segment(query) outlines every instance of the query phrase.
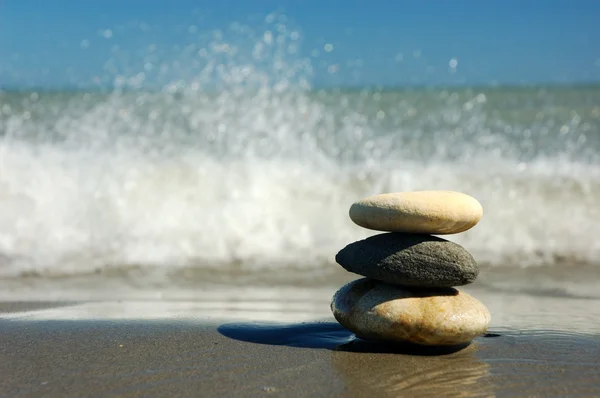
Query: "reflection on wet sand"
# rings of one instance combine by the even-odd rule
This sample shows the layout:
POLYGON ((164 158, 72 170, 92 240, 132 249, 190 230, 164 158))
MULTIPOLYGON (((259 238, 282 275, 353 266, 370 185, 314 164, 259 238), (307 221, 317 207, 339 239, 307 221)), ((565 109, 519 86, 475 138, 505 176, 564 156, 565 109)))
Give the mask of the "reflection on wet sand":
POLYGON ((233 339, 258 344, 328 350, 323 359, 328 358, 330 370, 335 376, 329 380, 341 384, 347 396, 386 397, 408 396, 481 397, 502 395, 513 396, 565 396, 566 392, 587 396, 600 396, 600 339, 597 334, 590 334, 540 330, 535 331, 504 328, 494 330, 465 347, 429 348, 423 347, 392 345, 356 339, 350 332, 333 322, 280 324, 234 323, 223 324, 217 330, 223 335, 233 339))
POLYGON ((261 344, 333 350, 330 357, 333 372, 337 374, 345 386, 345 390, 352 396, 395 397, 400 393, 410 396, 459 396, 464 397, 493 395, 493 388, 489 374, 489 365, 474 356, 478 343, 474 343, 468 346, 446 347, 440 348, 409 345, 392 345, 365 341, 356 338, 337 323, 324 323, 281 324, 232 323, 221 325, 217 330, 224 336, 238 340, 261 344))
POLYGON ((489 376, 490 366, 476 357, 477 343, 457 351, 435 355, 434 351, 421 356, 416 350, 408 354, 400 354, 396 352, 383 352, 382 347, 373 347, 371 343, 357 340, 351 352, 337 351, 332 357, 332 366, 344 381, 349 391, 360 391, 361 396, 381 397, 416 396, 472 397, 493 396, 494 389, 489 376), (360 354, 355 353, 364 351, 360 354))

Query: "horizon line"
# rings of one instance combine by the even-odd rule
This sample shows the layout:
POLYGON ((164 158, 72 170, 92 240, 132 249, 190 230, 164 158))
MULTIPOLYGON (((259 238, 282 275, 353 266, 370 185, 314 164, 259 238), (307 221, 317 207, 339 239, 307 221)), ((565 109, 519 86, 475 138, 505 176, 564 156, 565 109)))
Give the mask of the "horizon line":
MULTIPOLYGON (((516 89, 539 88, 589 88, 600 87, 600 81, 578 81, 574 82, 547 82, 525 83, 481 83, 469 84, 465 83, 449 84, 398 84, 386 85, 376 84, 354 85, 316 85, 307 89, 298 88, 298 90, 311 92, 320 91, 334 91, 338 90, 349 91, 398 91, 416 89, 434 89, 438 90, 453 89, 516 89)), ((101 93, 124 92, 150 92, 152 93, 165 91, 163 87, 155 88, 151 87, 139 88, 102 87, 96 86, 80 87, 68 85, 62 86, 20 86, 6 85, 0 87, 0 93, 39 92, 51 93, 56 92, 86 92, 101 93)), ((221 91, 214 89, 209 89, 205 90, 197 90, 201 93, 208 93, 221 91)), ((292 87, 289 91, 296 91, 292 87)), ((179 89, 174 93, 180 93, 179 89)))

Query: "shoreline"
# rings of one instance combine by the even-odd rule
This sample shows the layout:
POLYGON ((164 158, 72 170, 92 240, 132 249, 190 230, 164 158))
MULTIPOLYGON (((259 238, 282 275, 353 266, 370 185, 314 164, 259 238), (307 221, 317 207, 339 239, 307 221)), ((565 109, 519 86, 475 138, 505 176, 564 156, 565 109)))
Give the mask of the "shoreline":
POLYGON ((350 396, 354 397, 437 396, 479 397, 484 396, 600 396, 600 299, 564 297, 500 291, 476 283, 460 288, 484 303, 493 315, 487 335, 476 338, 469 346, 439 350, 367 342, 356 338, 333 319, 329 306, 332 295, 340 286, 310 287, 200 284, 191 296, 190 290, 150 291, 132 297, 130 289, 115 289, 108 301, 105 293, 94 297, 91 291, 81 291, 79 296, 66 289, 60 292, 60 300, 37 289, 20 292, 29 300, 0 300, 0 392, 0 396, 38 397, 95 396, 261 397, 265 396, 308 397, 350 396))
MULTIPOLYGON (((77 293, 66 290, 55 296, 48 295, 42 290, 35 295, 29 292, 22 293, 29 299, 0 297, 0 320, 15 321, 91 321, 95 320, 134 321, 138 320, 173 321, 201 321, 306 322, 333 319, 329 306, 333 295, 342 285, 312 288, 283 286, 265 286, 211 285, 207 284, 198 287, 195 291, 153 291, 147 290, 136 292, 126 289, 114 289, 109 300, 105 291, 99 295, 90 291, 77 293)), ((570 332, 600 334, 600 299, 531 294, 494 290, 476 283, 458 288, 479 299, 489 310, 492 316, 491 328, 505 328, 519 330, 554 330, 570 332)))
MULTIPOLYGON (((77 317, 76 308, 104 307, 106 314, 112 304, 107 302, 60 304, 24 302, 0 305, 0 348, 0 394, 25 397, 44 396, 48 397, 93 395, 112 396, 270 396, 390 396, 531 396, 600 395, 600 333, 583 333, 544 329, 528 330, 493 326, 486 337, 477 338, 469 346, 445 352, 416 350, 355 339, 352 334, 330 318, 320 320, 268 323, 228 318, 182 317, 171 307, 172 315, 143 320, 132 317, 77 317), (49 314, 44 321, 39 313, 49 314)), ((120 302, 113 305, 127 306, 133 303, 120 302)))

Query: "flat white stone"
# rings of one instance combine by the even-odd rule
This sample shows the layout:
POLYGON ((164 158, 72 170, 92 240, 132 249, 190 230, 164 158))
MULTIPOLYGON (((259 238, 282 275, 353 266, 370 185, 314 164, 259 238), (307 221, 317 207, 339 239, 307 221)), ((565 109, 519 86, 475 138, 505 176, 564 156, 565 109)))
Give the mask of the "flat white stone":
POLYGON ((392 232, 401 232, 427 234, 453 234, 465 231, 476 225, 482 217, 483 209, 481 205, 475 198, 459 192, 447 191, 415 191, 411 192, 388 193, 371 196, 354 203, 351 207, 349 213, 350 217, 354 223, 368 229, 392 232))

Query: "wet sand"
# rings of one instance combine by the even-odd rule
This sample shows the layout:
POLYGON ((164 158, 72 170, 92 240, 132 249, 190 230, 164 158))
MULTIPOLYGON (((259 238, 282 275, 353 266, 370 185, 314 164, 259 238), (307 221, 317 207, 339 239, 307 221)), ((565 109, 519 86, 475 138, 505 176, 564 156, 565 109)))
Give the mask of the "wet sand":
MULTIPOLYGON (((476 339, 471 345, 459 349, 422 351, 409 347, 392 347, 358 340, 329 317, 318 317, 321 321, 302 321, 278 323, 252 322, 252 310, 245 311, 246 317, 221 315, 220 319, 203 315, 205 310, 195 312, 196 316, 182 316, 181 308, 189 309, 194 303, 163 303, 163 307, 152 303, 101 302, 89 303, 0 303, 0 396, 20 397, 109 396, 132 397, 142 396, 239 397, 257 396, 318 397, 474 396, 600 397, 600 333, 574 331, 493 326, 488 336, 476 339), (153 319, 142 320, 146 306, 155 307, 153 319), (128 308, 127 313, 115 314, 115 308, 128 308)), ((583 308, 585 300, 566 308, 583 308)), ((598 301, 588 301, 589 308, 597 308, 598 301)), ((523 307, 525 297, 515 305, 523 307)), ((550 299, 538 298, 546 305, 550 299)), ((562 324, 569 323, 563 313, 562 324)))

